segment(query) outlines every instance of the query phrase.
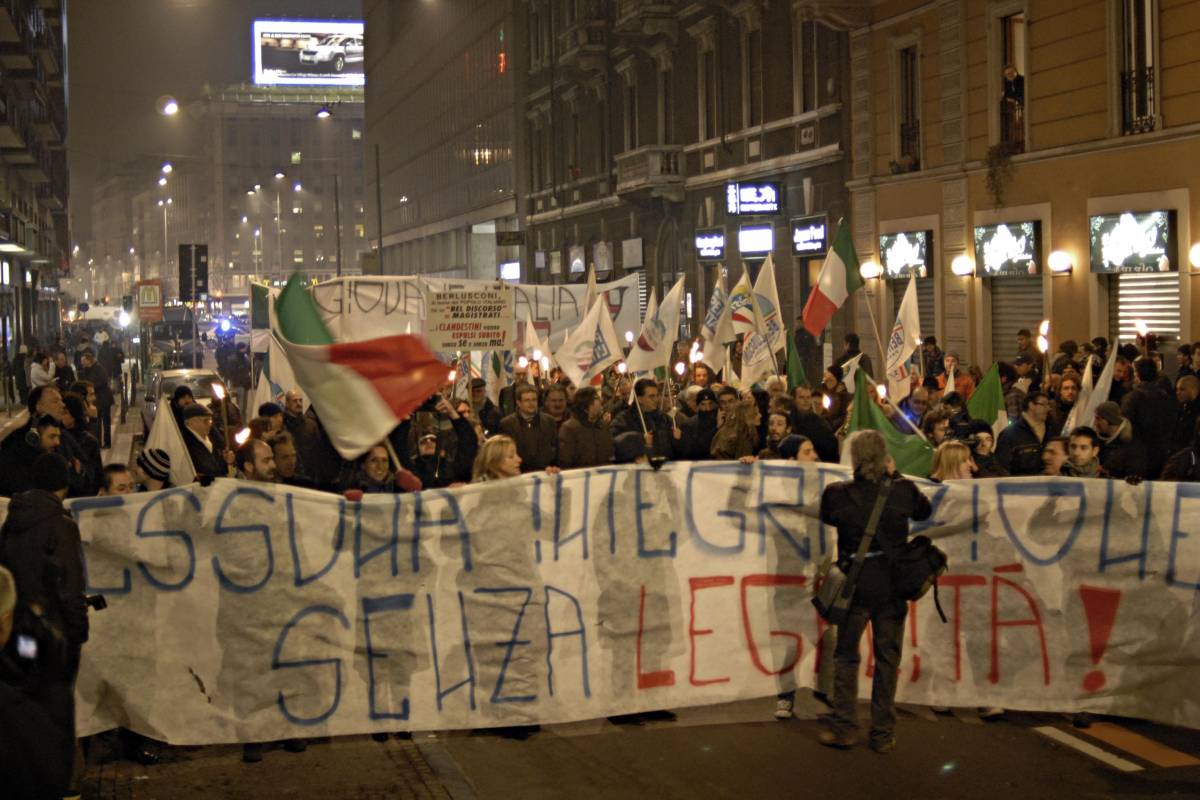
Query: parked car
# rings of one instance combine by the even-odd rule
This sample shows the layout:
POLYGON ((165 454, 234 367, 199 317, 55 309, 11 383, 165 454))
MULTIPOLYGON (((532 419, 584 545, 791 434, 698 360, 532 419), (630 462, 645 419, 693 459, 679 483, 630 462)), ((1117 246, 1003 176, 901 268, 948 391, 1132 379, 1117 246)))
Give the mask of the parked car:
POLYGON ((212 385, 219 384, 225 389, 224 383, 214 370, 208 369, 170 369, 153 373, 147 377, 146 392, 141 412, 144 432, 147 436, 153 424, 160 400, 164 394, 168 400, 178 386, 185 385, 190 387, 196 401, 206 406, 210 406, 213 396, 212 385))
POLYGON ((303 49, 299 55, 300 64, 311 66, 320 66, 330 68, 337 73, 342 73, 348 64, 362 63, 364 58, 363 38, 358 36, 344 35, 331 35, 323 38, 314 46, 303 49))

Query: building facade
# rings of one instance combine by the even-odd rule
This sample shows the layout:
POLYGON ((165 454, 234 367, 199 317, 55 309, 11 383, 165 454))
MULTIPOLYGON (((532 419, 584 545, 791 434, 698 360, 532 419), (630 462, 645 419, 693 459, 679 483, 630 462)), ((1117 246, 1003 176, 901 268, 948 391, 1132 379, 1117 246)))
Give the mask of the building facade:
POLYGON ((496 279, 500 263, 520 261, 521 249, 514 246, 497 247, 497 233, 519 230, 515 161, 520 150, 517 102, 523 81, 519 3, 514 0, 479 0, 457 3, 414 4, 405 0, 365 0, 364 7, 366 28, 367 168, 369 223, 377 247, 382 241, 382 271, 391 274, 436 274, 445 276, 496 279))
POLYGON ((1200 252, 1191 225, 1199 219, 1190 199, 1200 188, 1200 166, 1193 156, 1200 136, 1200 97, 1197 78, 1200 3, 1188 0, 986 0, 872 3, 850 35, 853 135, 850 192, 858 255, 883 266, 883 279, 870 282, 855 310, 855 324, 866 331, 874 318, 888 327, 914 264, 926 273, 917 279, 923 327, 969 362, 983 366, 1015 356, 1015 332, 1049 319, 1051 346, 1102 336, 1129 341, 1141 326, 1174 342, 1200 339, 1200 315, 1192 310, 1200 252))
POLYGON ((11 356, 17 343, 32 344, 35 339, 51 340, 59 327, 58 278, 69 269, 69 238, 67 212, 69 186, 66 153, 67 117, 65 86, 67 68, 64 49, 65 21, 61 0, 11 0, 0 5, 0 346, 6 356, 11 356))
POLYGON ((97 184, 93 197, 94 237, 88 248, 89 268, 96 269, 96 294, 113 297, 130 294, 136 280, 161 279, 167 299, 179 297, 179 245, 206 244, 209 249, 209 296, 214 299, 245 302, 252 279, 280 283, 297 271, 312 281, 361 272, 361 256, 367 249, 363 171, 363 99, 361 90, 319 90, 249 86, 236 86, 207 92, 183 113, 199 127, 200 143, 195 155, 139 159, 121 166, 97 184))

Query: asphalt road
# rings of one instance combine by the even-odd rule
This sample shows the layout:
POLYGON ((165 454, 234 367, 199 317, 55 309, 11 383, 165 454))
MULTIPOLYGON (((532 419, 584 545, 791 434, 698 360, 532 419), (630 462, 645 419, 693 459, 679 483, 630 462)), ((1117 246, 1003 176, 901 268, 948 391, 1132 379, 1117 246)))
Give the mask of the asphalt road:
POLYGON ((377 742, 366 736, 313 741, 305 753, 268 752, 262 764, 243 765, 238 747, 164 748, 162 763, 147 768, 120 761, 92 766, 85 787, 85 798, 257 798, 276 795, 303 798, 426 797, 471 800, 475 798, 735 798, 809 795, 860 798, 1200 798, 1200 733, 1127 720, 1097 719, 1089 729, 1076 729, 1065 714, 1009 714, 995 721, 982 721, 972 709, 939 715, 918 706, 902 711, 896 751, 882 757, 862 746, 849 751, 832 751, 816 743, 821 707, 809 699, 798 703, 797 718, 781 722, 772 719, 773 698, 678 711, 676 720, 622 726, 603 719, 545 728, 522 741, 487 732, 417 733, 411 741, 377 742))

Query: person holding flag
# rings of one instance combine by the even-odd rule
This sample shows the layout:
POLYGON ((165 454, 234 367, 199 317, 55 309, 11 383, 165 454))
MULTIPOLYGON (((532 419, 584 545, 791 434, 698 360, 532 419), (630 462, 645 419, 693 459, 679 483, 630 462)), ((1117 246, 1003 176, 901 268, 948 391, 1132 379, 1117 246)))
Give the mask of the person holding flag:
POLYGON ((814 337, 819 337, 831 321, 835 312, 843 306, 851 294, 864 284, 859 270, 860 264, 854 245, 849 224, 843 217, 839 222, 832 246, 824 262, 816 285, 811 292, 802 313, 805 329, 814 337))

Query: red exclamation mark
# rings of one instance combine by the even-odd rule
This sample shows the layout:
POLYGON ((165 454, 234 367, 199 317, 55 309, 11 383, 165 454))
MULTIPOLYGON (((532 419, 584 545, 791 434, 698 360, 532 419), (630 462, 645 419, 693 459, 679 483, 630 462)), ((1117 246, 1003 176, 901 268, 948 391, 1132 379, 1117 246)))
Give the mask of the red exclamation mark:
MULTIPOLYGON (((1079 590, 1089 628, 1090 652, 1092 664, 1098 665, 1104 653, 1111 635, 1122 591, 1085 585, 1080 585, 1079 590)), ((1106 678, 1103 670, 1095 669, 1085 674, 1082 685, 1086 692, 1097 692, 1105 686, 1106 678)))

